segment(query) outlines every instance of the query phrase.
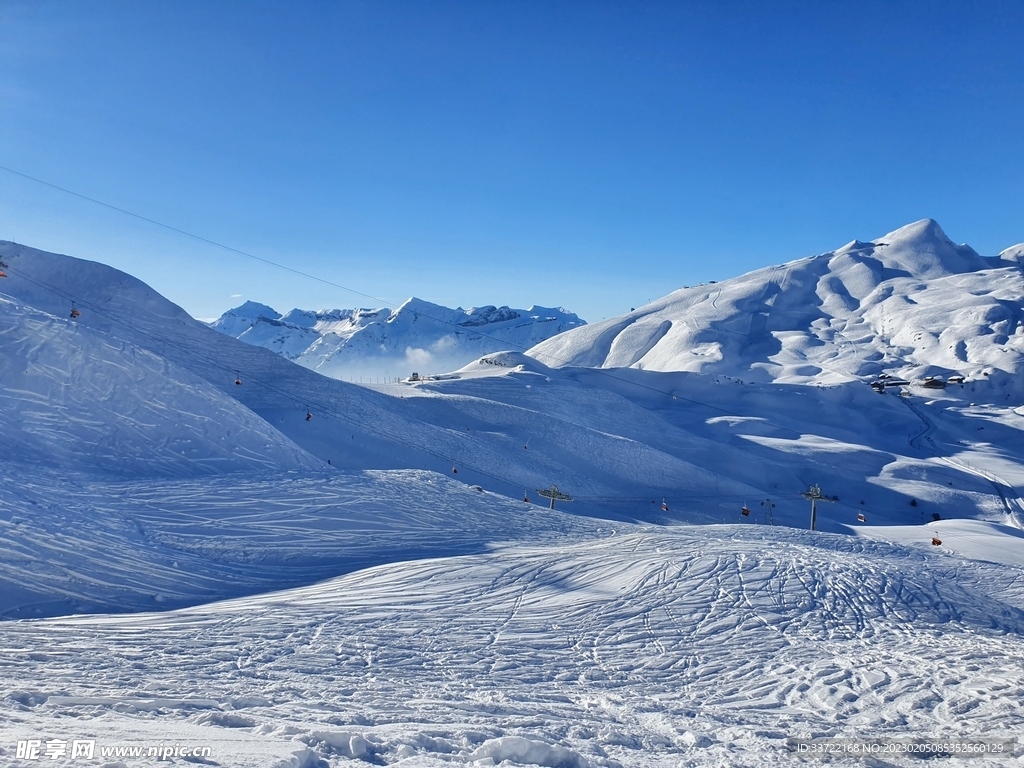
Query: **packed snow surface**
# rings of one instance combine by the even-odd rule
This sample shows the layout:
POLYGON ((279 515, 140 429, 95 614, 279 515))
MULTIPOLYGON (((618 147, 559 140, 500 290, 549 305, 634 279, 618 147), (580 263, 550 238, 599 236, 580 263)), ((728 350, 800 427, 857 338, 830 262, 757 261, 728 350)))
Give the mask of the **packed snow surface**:
MULTIPOLYGON (((413 766, 488 765, 568 766, 793 765, 786 738, 824 736, 894 739, 915 736, 933 739, 1011 737, 1024 728, 1024 571, 943 552, 781 528, 725 526, 642 528, 612 524, 577 537, 501 548, 491 553, 385 565, 305 588, 161 614, 67 618, 0 624, 5 650, 0 662, 8 693, 1 711, 7 744, 30 738, 94 739, 99 746, 208 745, 217 764, 236 766, 350 765, 349 760, 413 766)), ((1019 758, 1007 755, 956 764, 1019 766, 1019 758)), ((874 764, 909 765, 918 761, 897 758, 874 764)), ((162 763, 135 759, 127 765, 162 763)))
POLYGON ((210 327, 250 344, 270 349, 304 366, 331 377, 348 380, 407 377, 413 372, 428 374, 454 370, 486 354, 510 348, 525 349, 566 330, 586 325, 578 316, 561 308, 532 306, 528 309, 489 306, 451 309, 413 297, 395 309, 340 309, 315 311, 294 309, 283 316, 268 306, 250 301, 225 313, 210 327))
MULTIPOLYGON (((172 757, 170 762, 280 768, 364 764, 570 767, 792 764, 786 738, 812 736, 971 738, 1020 735, 1024 694, 1023 397, 1017 378, 1021 247, 987 259, 949 241, 927 220, 873 241, 710 286, 700 301, 669 298, 622 319, 561 334, 533 351, 489 351, 427 380, 361 387, 322 376, 268 349, 213 331, 136 279, 103 265, 0 242, 0 451, 0 644, 0 763, 19 765, 17 742, 95 739, 97 766, 164 765, 170 761, 101 750, 208 745, 209 757, 172 757), (811 484, 821 486, 816 532, 807 531, 811 484), (721 342, 719 363, 691 365, 695 352, 721 342), (704 322, 690 347, 672 335, 680 324, 704 322), (764 332, 737 331, 745 313, 763 316, 764 332), (675 364, 657 365, 670 337, 681 344, 675 364), (540 492, 554 485, 567 496, 551 511, 540 492), (765 299, 742 308, 742 291, 765 299)), ((957 764, 1020 765, 1019 753, 957 764)), ((293 316, 288 323, 318 334, 316 316, 293 316)), ((900 757, 851 765, 917 764, 900 757)), ((269 317, 270 307, 247 305, 244 314, 269 317)))

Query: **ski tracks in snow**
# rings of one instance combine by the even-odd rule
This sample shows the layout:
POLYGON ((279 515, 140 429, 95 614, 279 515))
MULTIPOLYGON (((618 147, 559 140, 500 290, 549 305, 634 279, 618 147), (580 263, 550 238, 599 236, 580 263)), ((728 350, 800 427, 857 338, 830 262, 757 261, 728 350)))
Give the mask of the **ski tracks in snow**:
POLYGON ((422 765, 473 761, 480 751, 534 756, 527 764, 674 766, 687 761, 741 765, 790 764, 784 738, 815 733, 892 735, 1001 734, 1024 726, 1024 611, 983 595, 987 564, 976 564, 873 542, 778 529, 765 532, 730 526, 632 531, 609 539, 506 548, 487 554, 383 565, 309 587, 162 614, 0 623, 0 671, 12 691, 0 711, 0 729, 18 739, 27 727, 55 730, 83 716, 104 738, 160 723, 163 741, 204 731, 214 740, 232 723, 229 765, 267 765, 257 756, 309 747, 321 757, 349 756, 353 743, 366 744, 365 758, 387 763, 415 755, 422 765))
POLYGON ((1007 521, 1011 526, 1024 531, 1024 500, 1012 485, 994 473, 970 464, 954 456, 940 455, 931 436, 936 430, 936 424, 907 398, 899 398, 923 423, 923 430, 908 439, 910 445, 933 456, 936 460, 963 472, 982 478, 992 485, 1005 512, 1007 521), (923 447, 920 443, 923 438, 929 444, 923 447))

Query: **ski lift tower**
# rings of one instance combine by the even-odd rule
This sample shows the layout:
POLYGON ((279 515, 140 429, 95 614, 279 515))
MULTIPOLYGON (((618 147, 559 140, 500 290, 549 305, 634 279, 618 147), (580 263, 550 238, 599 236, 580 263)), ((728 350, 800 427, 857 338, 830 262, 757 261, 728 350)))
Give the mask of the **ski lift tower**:
POLYGON ((573 501, 572 497, 566 494, 560 492, 556 485, 553 484, 549 489, 537 489, 538 495, 550 499, 550 504, 549 509, 555 509, 555 501, 573 501))
POLYGON ((832 503, 834 500, 822 494, 820 487, 816 485, 812 485, 807 492, 800 493, 802 497, 811 501, 811 513, 810 530, 816 530, 816 503, 820 500, 832 503))

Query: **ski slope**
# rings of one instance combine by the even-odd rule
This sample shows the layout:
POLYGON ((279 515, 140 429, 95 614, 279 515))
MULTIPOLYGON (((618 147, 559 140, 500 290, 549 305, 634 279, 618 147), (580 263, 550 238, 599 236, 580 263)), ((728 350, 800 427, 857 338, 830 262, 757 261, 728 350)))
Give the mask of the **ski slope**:
MULTIPOLYGON (((0 708, 7 744, 26 738, 89 738, 103 745, 207 744, 217 765, 273 767, 354 764, 564 766, 792 765, 787 737, 950 738, 1013 736, 1024 726, 1024 571, 937 551, 793 530, 726 526, 639 529, 615 524, 573 539, 500 548, 488 553, 385 565, 305 588, 161 614, 69 618, 0 624, 4 648, 0 669, 10 691, 0 708)), ((957 760, 962 765, 1018 766, 1020 757, 957 760)), ((157 760, 133 759, 127 765, 161 765, 157 760)), ((894 758, 885 765, 917 764, 894 758)))
POLYGON ((0 501, 0 618, 15 618, 101 612, 159 610, 302 585, 385 562, 480 552, 505 542, 583 532, 600 528, 602 522, 553 513, 468 487, 433 473, 414 471, 313 472, 283 471, 236 472, 185 479, 156 478, 113 481, 17 465, 0 468, 0 479, 7 491, 0 501))
POLYGON ((141 347, 126 344, 89 326, 28 307, 0 295, 0 312, 5 320, 0 331, 0 451, 8 460, 39 467, 98 473, 112 477, 183 476, 261 469, 310 469, 321 464, 255 414, 199 376, 141 347))

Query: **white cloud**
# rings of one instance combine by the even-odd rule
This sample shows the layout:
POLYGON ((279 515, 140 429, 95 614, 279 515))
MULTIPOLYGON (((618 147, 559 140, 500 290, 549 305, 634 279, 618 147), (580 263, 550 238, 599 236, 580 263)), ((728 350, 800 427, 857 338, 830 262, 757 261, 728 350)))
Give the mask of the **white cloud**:
POLYGON ((431 363, 433 356, 428 350, 420 348, 407 347, 405 353, 407 363, 414 368, 418 367, 423 368, 431 363))
POLYGON ((430 348, 433 352, 442 353, 452 352, 456 350, 458 346, 458 341, 454 335, 448 334, 438 339, 431 344, 430 348))

